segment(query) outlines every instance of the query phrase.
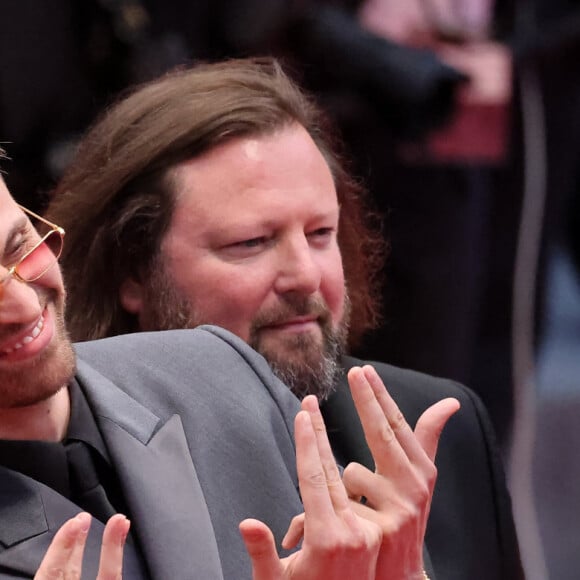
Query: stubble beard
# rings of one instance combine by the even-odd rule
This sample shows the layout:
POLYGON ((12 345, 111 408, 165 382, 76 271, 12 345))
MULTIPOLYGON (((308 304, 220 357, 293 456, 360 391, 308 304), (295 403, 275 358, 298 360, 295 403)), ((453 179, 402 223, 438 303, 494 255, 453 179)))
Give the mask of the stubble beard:
POLYGON ((8 369, 0 369, 0 407, 5 409, 23 407, 37 404, 53 396, 71 380, 75 370, 75 356, 70 339, 66 330, 64 318, 64 297, 59 295, 56 291, 44 292, 38 292, 41 303, 54 305, 54 335, 50 344, 39 357, 30 362, 25 361, 14 364, 14 368, 8 369))
MULTIPOLYGON (((276 376, 300 399, 310 394, 314 395, 321 401, 327 399, 334 390, 342 373, 341 358, 345 351, 348 335, 348 323, 350 311, 350 302, 345 291, 344 313, 341 321, 335 326, 328 308, 323 299, 289 294, 283 297, 279 305, 259 314, 251 324, 249 345, 266 359, 276 376), (269 343, 262 329, 266 326, 298 316, 307 316, 315 314, 322 336, 304 333, 283 337, 274 345, 269 343)), ((204 324, 216 324, 201 313, 168 282, 169 278, 158 268, 151 277, 146 299, 150 309, 140 322, 144 330, 164 330, 192 328, 204 324)))

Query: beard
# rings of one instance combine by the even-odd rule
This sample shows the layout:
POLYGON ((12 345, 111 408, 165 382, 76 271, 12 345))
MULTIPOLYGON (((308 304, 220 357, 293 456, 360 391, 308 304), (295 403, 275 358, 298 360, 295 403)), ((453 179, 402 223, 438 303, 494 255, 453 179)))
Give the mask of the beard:
POLYGON ((300 400, 310 394, 314 395, 321 401, 326 400, 335 389, 338 379, 342 372, 340 360, 344 353, 348 331, 348 323, 350 304, 346 293, 343 318, 336 328, 332 324, 331 313, 322 298, 292 294, 287 294, 281 298, 279 305, 259 314, 251 324, 249 344, 267 360, 275 375, 282 380, 300 400), (283 337, 274 345, 269 345, 263 329, 295 317, 315 315, 323 337, 314 336, 310 333, 302 333, 283 337))
MULTIPOLYGON (((249 345, 265 358, 274 373, 300 400, 311 393, 321 401, 327 399, 335 389, 338 380, 343 372, 340 361, 346 347, 350 306, 348 296, 345 291, 344 315, 339 324, 334 328, 330 311, 323 299, 291 293, 282 296, 277 306, 257 314, 250 327, 249 345), (270 345, 263 328, 299 316, 316 316, 321 332, 321 337, 307 332, 284 337, 270 345)), ((154 273, 150 279, 146 299, 149 309, 141 316, 140 325, 143 330, 164 330, 192 328, 204 324, 216 324, 201 312, 170 283, 162 268, 154 268, 154 273)))
MULTIPOLYGON (((15 362, 8 368, 2 368, 0 363, 0 408, 15 408, 33 405, 48 399, 54 395, 69 382, 74 373, 75 367, 75 355, 65 326, 64 315, 64 297, 54 291, 47 291, 43 289, 36 289, 41 304, 53 305, 54 334, 51 342, 38 358, 32 361, 15 362)), ((22 329, 21 325, 8 325, 2 329, 2 333, 8 335, 14 334, 22 329)))

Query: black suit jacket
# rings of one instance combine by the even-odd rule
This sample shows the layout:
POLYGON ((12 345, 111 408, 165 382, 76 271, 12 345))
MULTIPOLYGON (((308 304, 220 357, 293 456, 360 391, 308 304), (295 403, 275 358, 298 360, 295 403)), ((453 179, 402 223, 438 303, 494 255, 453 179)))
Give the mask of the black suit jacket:
MULTIPOLYGON (((447 380, 377 362, 370 363, 346 356, 342 362, 346 372, 354 365, 371 364, 376 368, 409 424, 413 427, 425 408, 445 397, 455 397, 461 404, 461 409, 450 419, 441 436, 436 462, 438 474, 426 535, 426 545, 435 575, 440 580, 517 580, 523 577, 509 495, 507 490, 501 461, 488 415, 478 397, 463 385, 447 380)), ((339 462, 343 464, 353 461, 375 468, 349 390, 345 373, 335 392, 322 407, 332 446, 339 462)))

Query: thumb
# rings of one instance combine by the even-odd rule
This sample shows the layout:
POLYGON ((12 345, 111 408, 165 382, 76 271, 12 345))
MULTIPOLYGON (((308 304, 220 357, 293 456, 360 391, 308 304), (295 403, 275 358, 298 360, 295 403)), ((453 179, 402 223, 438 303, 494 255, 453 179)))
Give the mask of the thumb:
POLYGON ((282 577, 282 567, 276 550, 275 541, 272 533, 266 524, 254 519, 245 519, 238 525, 247 551, 252 561, 253 580, 275 580, 282 577))
POLYGON ((415 428, 415 434, 419 442, 430 460, 434 462, 441 433, 445 425, 449 419, 460 407, 459 401, 453 398, 447 398, 436 403, 429 407, 420 417, 415 428))

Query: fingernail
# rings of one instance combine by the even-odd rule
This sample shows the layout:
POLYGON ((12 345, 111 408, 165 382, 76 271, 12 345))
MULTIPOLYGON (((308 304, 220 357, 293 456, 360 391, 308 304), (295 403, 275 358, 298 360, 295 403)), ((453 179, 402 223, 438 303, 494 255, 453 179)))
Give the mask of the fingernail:
POLYGON ((303 399, 302 404, 302 408, 307 411, 310 412, 315 412, 318 408, 318 402, 315 396, 313 395, 309 395, 303 399))
POLYGON ((120 539, 120 545, 122 546, 124 545, 128 535, 130 527, 130 523, 131 523, 129 519, 125 517, 125 527, 120 539))
POLYGON ((85 512, 82 512, 76 516, 76 518, 80 525, 80 529, 83 533, 87 533, 90 527, 91 519, 91 515, 85 512))

